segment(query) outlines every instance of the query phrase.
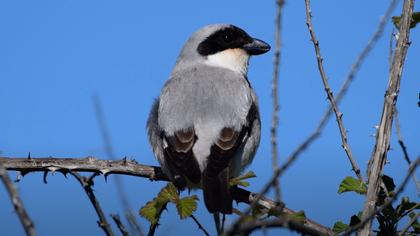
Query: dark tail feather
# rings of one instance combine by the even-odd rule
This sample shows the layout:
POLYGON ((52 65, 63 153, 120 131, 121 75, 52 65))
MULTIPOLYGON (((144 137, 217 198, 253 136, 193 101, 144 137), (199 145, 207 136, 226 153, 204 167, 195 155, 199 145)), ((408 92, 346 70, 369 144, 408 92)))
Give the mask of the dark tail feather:
POLYGON ((232 214, 232 202, 233 202, 229 187, 229 171, 227 167, 219 173, 215 175, 210 174, 205 170, 203 174, 203 180, 202 178, 204 201, 207 208, 210 213, 215 213, 219 212, 225 214, 232 214))

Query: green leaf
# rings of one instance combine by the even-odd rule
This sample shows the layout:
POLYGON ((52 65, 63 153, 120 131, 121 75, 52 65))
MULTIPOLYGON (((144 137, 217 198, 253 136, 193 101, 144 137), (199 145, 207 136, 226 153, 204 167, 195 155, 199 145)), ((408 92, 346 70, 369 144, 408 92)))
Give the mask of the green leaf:
POLYGON ((390 192, 394 191, 394 190, 396 186, 392 178, 386 175, 384 175, 381 177, 384 184, 388 192, 390 192))
POLYGON ((173 183, 169 183, 159 192, 158 197, 159 198, 160 198, 164 201, 168 201, 175 202, 179 199, 179 195, 177 189, 173 183))
POLYGON ((340 194, 344 192, 352 191, 361 194, 366 194, 367 190, 367 188, 366 184, 359 180, 352 177, 346 177, 341 183, 339 187, 338 192, 340 194))
POLYGON ((141 208, 139 213, 140 213, 141 216, 147 219, 150 223, 155 224, 158 222, 160 213, 160 211, 161 213, 163 206, 164 208, 167 202, 165 202, 159 201, 156 197, 155 199, 146 203, 146 205, 141 208))
POLYGON ((196 195, 192 195, 192 196, 185 197, 180 199, 177 201, 176 202, 176 207, 179 215, 181 219, 184 219, 191 216, 196 210, 197 208, 197 201, 199 200, 197 196, 196 195))
POLYGON ((398 215, 400 216, 404 214, 406 214, 407 211, 412 211, 419 206, 418 205, 416 202, 410 202, 409 198, 408 197, 404 197, 401 199, 401 203, 397 206, 396 210, 398 215))
POLYGON ((361 216, 362 212, 358 212, 360 213, 357 215, 355 215, 351 216, 350 220, 350 224, 348 225, 353 226, 361 222, 361 216))
POLYGON ((332 229, 334 233, 338 234, 342 232, 343 232, 349 228, 350 227, 346 224, 340 221, 337 221, 334 225, 332 229))
POLYGON ((139 214, 153 224, 156 224, 158 221, 160 216, 160 212, 161 212, 168 202, 176 202, 179 198, 179 196, 176 188, 172 183, 168 183, 158 194, 153 200, 146 203, 146 205, 141 208, 139 214))
POLYGON ((243 180, 256 177, 255 173, 251 171, 250 171, 245 174, 234 178, 230 179, 229 184, 231 186, 239 185, 244 187, 248 187, 250 185, 247 181, 243 181, 243 180))
MULTIPOLYGON (((416 27, 417 23, 419 23, 420 21, 420 12, 413 12, 412 16, 412 20, 410 24, 410 28, 412 28, 416 27)), ((395 27, 399 29, 400 22, 401 20, 401 16, 393 16, 392 18, 393 24, 394 22, 395 27)))
POLYGON ((288 216, 290 219, 300 221, 304 221, 306 220, 306 216, 304 211, 302 210, 300 211, 299 211, 289 215, 288 216))

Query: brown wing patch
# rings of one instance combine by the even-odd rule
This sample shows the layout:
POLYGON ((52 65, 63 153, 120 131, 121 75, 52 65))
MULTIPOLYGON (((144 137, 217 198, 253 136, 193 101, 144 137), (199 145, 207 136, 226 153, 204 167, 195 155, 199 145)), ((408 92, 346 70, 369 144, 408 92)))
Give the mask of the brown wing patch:
POLYGON ((220 136, 218 140, 216 141, 216 145, 221 149, 226 151, 233 148, 237 142, 240 132, 236 131, 231 128, 223 128, 220 134, 220 136))
POLYGON ((172 149, 177 152, 187 153, 192 147, 195 142, 195 135, 194 130, 189 130, 185 131, 181 131, 175 132, 174 136, 167 136, 167 140, 169 143, 172 149))
POLYGON ((199 183, 201 180, 201 172, 197 160, 196 160, 192 151, 192 148, 196 140, 194 129, 189 129, 175 132, 173 136, 165 136, 168 145, 165 149, 165 160, 168 164, 170 170, 175 180, 175 184, 178 188, 183 189, 186 187, 186 182, 185 177, 187 177, 191 182, 195 183, 199 183))

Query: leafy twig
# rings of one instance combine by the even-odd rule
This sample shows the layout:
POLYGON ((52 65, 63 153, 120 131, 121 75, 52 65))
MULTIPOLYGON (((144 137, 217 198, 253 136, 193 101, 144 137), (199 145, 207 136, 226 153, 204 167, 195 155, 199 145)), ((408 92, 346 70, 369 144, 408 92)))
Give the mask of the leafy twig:
MULTIPOLYGON (((380 178, 386 159, 387 152, 389 148, 389 144, 392 126, 394 109, 399 92, 401 76, 409 44, 409 40, 411 17, 415 0, 404 0, 402 19, 400 25, 399 37, 397 41, 397 45, 394 52, 394 56, 388 86, 385 97, 381 119, 376 137, 376 142, 374 150, 368 166, 368 186, 367 197, 365 201, 362 219, 367 219, 368 216, 375 212, 375 208, 379 186, 381 181, 380 178)), ((361 235, 368 235, 371 231, 371 226, 372 220, 370 219, 364 226, 359 233, 361 235)))
POLYGON ((347 137, 346 130, 343 123, 342 118, 343 114, 339 110, 337 105, 332 91, 329 85, 326 74, 324 70, 323 63, 323 59, 320 52, 319 43, 314 32, 312 22, 312 17, 310 7, 310 0, 305 0, 306 18, 306 23, 309 30, 314 47, 316 55, 318 67, 326 93, 336 117, 337 122, 338 124, 342 142, 342 146, 345 151, 352 166, 352 168, 359 180, 364 181, 361 175, 360 170, 354 158, 351 150, 349 145, 347 141, 347 137))
POLYGON ((90 187, 94 184, 93 183, 91 178, 87 178, 80 175, 76 172, 70 171, 70 174, 74 176, 78 181, 81 185, 85 191, 95 210, 99 218, 98 225, 99 227, 103 229, 103 230, 107 236, 112 236, 114 235, 110 225, 107 220, 103 211, 93 192, 93 189, 90 187))
POLYGON ((164 203, 164 204, 160 210, 157 216, 155 217, 157 218, 156 222, 151 222, 149 229, 149 231, 147 235, 149 236, 153 236, 155 233, 156 229, 159 225, 159 222, 161 215, 166 208, 167 203, 164 203))
MULTIPOLYGON (((350 235, 354 232, 360 229, 366 225, 369 222, 379 213, 383 211, 384 209, 395 201, 399 195, 404 189, 408 181, 412 174, 413 174, 420 163, 420 155, 412 164, 409 169, 407 173, 399 187, 397 188, 392 196, 385 199, 384 203, 377 209, 369 213, 369 215, 363 217, 361 221, 358 224, 351 227, 344 232, 341 236, 345 236, 350 235)), ((367 235, 369 234, 365 234, 363 235, 367 235)), ((361 232, 360 230, 359 235, 361 232)))
POLYGON ((0 177, 8 193, 14 207, 16 211, 22 225, 25 231, 26 235, 31 236, 35 236, 36 234, 33 223, 27 212, 19 195, 16 188, 13 184, 13 183, 9 177, 7 172, 1 160, 0 161, 0 177))

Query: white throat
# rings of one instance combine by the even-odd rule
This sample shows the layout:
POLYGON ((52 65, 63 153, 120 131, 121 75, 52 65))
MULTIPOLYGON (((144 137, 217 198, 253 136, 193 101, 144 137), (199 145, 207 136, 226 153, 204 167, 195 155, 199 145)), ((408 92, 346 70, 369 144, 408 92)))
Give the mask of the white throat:
POLYGON ((241 49, 228 49, 223 51, 222 51, 212 55, 207 56, 206 64, 213 66, 225 68, 241 74, 246 74, 248 69, 249 56, 245 50, 241 49))

